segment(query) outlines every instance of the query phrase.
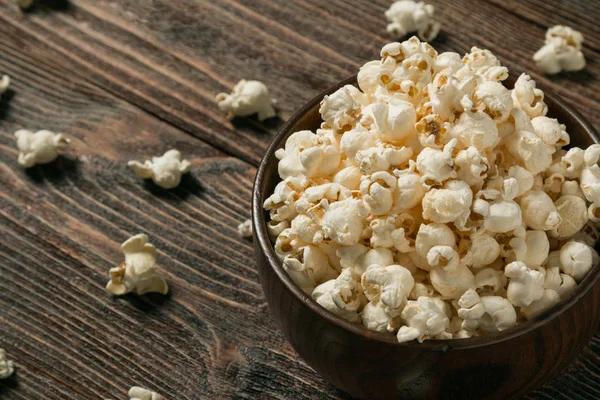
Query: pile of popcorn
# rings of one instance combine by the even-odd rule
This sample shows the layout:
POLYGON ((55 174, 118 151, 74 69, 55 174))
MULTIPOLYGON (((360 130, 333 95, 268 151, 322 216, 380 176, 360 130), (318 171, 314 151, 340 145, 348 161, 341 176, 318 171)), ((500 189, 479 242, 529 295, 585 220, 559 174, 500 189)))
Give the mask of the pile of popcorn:
POLYGON ((597 238, 596 222, 600 221, 600 147, 562 149, 571 141, 564 125, 548 116, 543 93, 528 75, 522 74, 511 91, 502 84, 509 72, 491 52, 474 47, 463 57, 451 52, 439 54, 429 45, 414 37, 402 43, 390 43, 382 48, 381 59, 364 64, 358 75, 358 87, 347 85, 322 100, 320 111, 323 121, 316 133, 305 130, 294 133, 276 154, 281 181, 263 205, 270 214, 268 228, 283 267, 300 288, 330 312, 373 330, 395 332, 399 341, 464 338, 505 330, 552 307, 576 288, 599 257, 593 248, 597 238))

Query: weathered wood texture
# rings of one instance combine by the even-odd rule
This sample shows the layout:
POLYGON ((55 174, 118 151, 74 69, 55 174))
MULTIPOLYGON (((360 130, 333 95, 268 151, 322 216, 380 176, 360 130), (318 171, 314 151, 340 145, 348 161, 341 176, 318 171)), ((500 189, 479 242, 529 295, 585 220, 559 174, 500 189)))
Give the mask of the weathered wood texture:
MULTIPOLYGON (((1 399, 123 399, 128 386, 136 384, 156 389, 171 399, 230 398, 267 399, 344 398, 300 360, 274 326, 257 280, 251 246, 236 236, 236 225, 249 216, 249 202, 254 168, 281 121, 227 120, 214 104, 214 94, 228 90, 241 78, 257 78, 267 83, 278 100, 283 120, 318 92, 355 72, 362 63, 376 57, 380 47, 388 41, 383 13, 392 1, 294 0, 142 0, 73 0, 67 8, 40 7, 23 14, 8 0, 0 0, 0 72, 12 75, 14 87, 0 103, 0 344, 18 364, 18 373, 0 384, 1 399), (172 288, 172 296, 111 298, 103 289, 109 268, 123 261, 119 244, 131 234, 146 232, 159 250, 159 263, 172 288), (17 166, 13 132, 21 127, 55 129, 74 139, 67 156, 52 164, 26 171, 17 166), (177 190, 165 191, 132 176, 125 161, 158 154, 171 147, 179 148, 195 166, 177 190)), ((440 50, 466 51, 473 45, 492 49, 514 74, 529 72, 543 88, 550 88, 574 105, 598 128, 600 124, 600 37, 598 27, 600 1, 434 1, 445 27, 434 45, 440 50), (587 36, 584 49, 589 65, 583 72, 544 78, 534 67, 530 56, 542 44, 545 28, 558 23, 573 25, 587 36)), ((571 369, 528 398, 535 399, 583 399, 600 397, 600 340, 597 335, 571 369)))

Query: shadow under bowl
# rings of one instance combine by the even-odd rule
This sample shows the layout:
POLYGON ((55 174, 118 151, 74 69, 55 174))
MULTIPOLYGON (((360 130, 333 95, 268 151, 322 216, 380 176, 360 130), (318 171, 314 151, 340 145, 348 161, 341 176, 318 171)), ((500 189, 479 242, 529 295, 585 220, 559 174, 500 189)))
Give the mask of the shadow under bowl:
MULTIPOLYGON (((573 360, 597 329, 600 322, 600 267, 597 263, 586 277, 579 283, 577 289, 558 305, 539 316, 505 331, 467 339, 398 343, 394 334, 369 330, 359 324, 351 323, 327 311, 301 290, 286 273, 275 253, 267 232, 268 213, 263 209, 263 203, 279 181, 275 151, 283 147, 287 138, 294 132, 305 129, 314 131, 322 122, 318 110, 321 99, 347 84, 357 85, 355 76, 330 88, 316 97, 298 111, 281 129, 266 152, 256 175, 252 202, 254 242, 260 278, 272 315, 293 347, 311 367, 338 388, 356 397, 367 399, 497 399, 516 398, 540 386, 573 360)), ((576 111, 551 94, 546 93, 545 100, 549 108, 548 115, 565 124, 571 136, 572 145, 584 148, 600 141, 594 128, 576 111)))

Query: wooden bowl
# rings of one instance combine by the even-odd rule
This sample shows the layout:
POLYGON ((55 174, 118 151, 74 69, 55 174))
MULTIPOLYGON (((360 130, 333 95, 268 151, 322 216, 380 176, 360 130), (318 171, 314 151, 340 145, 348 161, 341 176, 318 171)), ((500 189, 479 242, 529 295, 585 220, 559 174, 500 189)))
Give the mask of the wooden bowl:
MULTIPOLYGON (((596 264, 572 294, 558 305, 540 316, 505 331, 467 339, 398 343, 394 334, 369 330, 358 324, 351 323, 327 311, 297 287, 284 270, 275 253, 266 228, 268 216, 262 205, 279 181, 275 151, 283 146, 290 134, 303 129, 315 130, 322 122, 318 110, 321 99, 346 84, 356 84, 356 76, 330 88, 313 99, 292 117, 281 129, 266 152, 257 173, 253 193, 253 224, 255 248, 261 282, 273 316, 294 348, 308 364, 335 386, 357 397, 367 399, 497 399, 516 398, 540 386, 572 361, 596 330, 600 322, 600 266, 596 264)), ((552 95, 546 94, 545 100, 549 108, 549 116, 557 118, 566 125, 574 145, 584 148, 599 141, 597 132, 579 113, 552 95)))

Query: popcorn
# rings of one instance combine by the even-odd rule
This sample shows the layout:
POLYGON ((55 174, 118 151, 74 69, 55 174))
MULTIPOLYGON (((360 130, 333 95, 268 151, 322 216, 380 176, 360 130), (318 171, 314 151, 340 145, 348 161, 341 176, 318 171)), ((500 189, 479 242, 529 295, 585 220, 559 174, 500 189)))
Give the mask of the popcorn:
POLYGON ((14 362, 6 358, 6 352, 4 349, 0 348, 0 379, 5 379, 11 376, 14 372, 14 362))
MULTIPOLYGON (((438 72, 432 83, 427 85, 427 93, 429 97, 429 101, 424 104, 425 109, 431 108, 431 115, 437 115, 442 121, 454 121, 456 112, 461 112, 466 109, 470 109, 472 107, 465 107, 463 103, 470 100, 469 96, 477 83, 472 79, 461 82, 452 75, 452 70, 438 72)), ((434 62, 435 66, 440 65, 434 62)))
POLYGON ((393 204, 394 198, 393 196, 397 181, 395 177, 388 172, 383 171, 379 171, 374 173, 362 181, 360 185, 360 191, 363 195, 363 202, 368 212, 373 215, 383 215, 389 212, 393 204))
POLYGON ((186 160, 182 160, 182 156, 179 151, 174 149, 166 152, 163 156, 157 157, 153 157, 152 161, 146 160, 143 164, 137 161, 129 161, 128 165, 139 178, 150 179, 157 185, 165 189, 172 189, 179 185, 182 175, 189 172, 191 168, 191 163, 186 160))
POLYGON ((363 274, 361 281, 365 296, 371 301, 380 300, 385 307, 386 312, 391 315, 396 315, 400 314, 414 285, 414 279, 410 271, 403 267, 398 265, 383 266, 372 264, 366 270, 363 274))
POLYGON ((442 335, 449 326, 450 322, 446 314, 432 298, 426 297, 419 297, 416 301, 410 300, 404 308, 401 315, 406 324, 399 329, 397 336, 399 342, 404 342, 416 339, 420 342, 426 339, 442 335))
POLYGON ((537 116, 531 120, 534 132, 544 143, 550 146, 563 146, 569 144, 569 136, 565 129, 566 129, 565 125, 559 124, 557 120, 549 118, 545 116, 537 116))
POLYGON ((279 149, 274 155, 280 160, 279 167, 279 173, 284 179, 291 176, 299 176, 301 175, 313 178, 330 175, 337 170, 341 160, 341 155, 334 134, 330 131, 325 134, 320 134, 316 135, 309 131, 299 131, 290 136, 286 142, 285 149, 279 149))
POLYGON ((524 307, 528 306, 534 301, 541 299, 544 289, 544 275, 538 271, 529 268, 524 262, 517 261, 509 264, 505 267, 505 274, 509 281, 507 289, 507 298, 515 307, 524 307))
POLYGON ((544 312, 571 293, 596 262, 598 256, 592 248, 600 236, 600 145, 564 150, 570 139, 565 124, 547 116, 544 94, 527 75, 521 75, 511 91, 502 84, 509 72, 490 51, 474 47, 462 59, 457 53, 438 53, 430 46, 413 37, 405 42, 390 43, 381 49, 381 60, 365 63, 358 75, 359 88, 345 86, 323 100, 320 110, 324 121, 316 132, 300 131, 291 135, 282 149, 276 151, 281 181, 264 204, 271 218, 267 226, 284 269, 299 287, 330 312, 375 331, 396 333, 398 341, 463 338, 501 331, 544 312))
POLYGON ((316 287, 312 292, 311 296, 322 306, 329 311, 351 322, 358 322, 360 319, 358 312, 361 307, 367 302, 362 293, 362 288, 360 284, 356 279, 351 269, 344 269, 337 278, 329 280, 316 287))
POLYGON ((534 183, 534 179, 533 174, 524 168, 516 165, 510 167, 508 171, 508 176, 515 179, 517 183, 518 190, 514 197, 519 197, 528 192, 532 188, 534 183))
POLYGON ((548 233, 552 238, 565 239, 569 238, 582 229, 588 220, 588 215, 585 201, 579 197, 570 195, 563 195, 554 203, 557 211, 559 213, 562 220, 560 224, 559 224, 548 233))
POLYGON ((276 111, 273 106, 277 103, 270 96, 269 90, 262 82, 253 80, 240 80, 234 87, 231 94, 223 93, 217 94, 216 99, 220 110, 227 113, 227 118, 232 119, 237 116, 242 117, 249 116, 253 114, 257 114, 258 121, 262 121, 276 116, 276 111))
POLYGON ((318 247, 311 245, 306 245, 291 253, 285 256, 282 261, 283 267, 298 286, 307 294, 311 294, 317 285, 332 279, 336 278, 337 274, 335 270, 331 268, 326 254, 318 247))
POLYGON ((500 246, 496 240, 488 234, 484 233, 475 233, 469 237, 462 239, 459 245, 459 251, 462 247, 467 249, 462 261, 466 265, 475 268, 480 268, 489 265, 499 257, 501 251, 500 246))
POLYGON ((368 175, 378 171, 385 171, 393 167, 400 167, 409 161, 413 154, 413 150, 411 148, 403 147, 399 149, 398 148, 386 147, 383 145, 379 145, 365 150, 358 151, 355 158, 362 174, 368 175))
POLYGON ((164 397, 157 393, 143 388, 134 386, 129 390, 128 395, 130 398, 130 400, 166 400, 164 397))
POLYGON ((548 74, 556 74, 562 71, 578 71, 583 69, 586 64, 585 58, 581 50, 583 39, 583 35, 579 32, 569 27, 558 25, 548 29, 546 33, 545 44, 534 54, 533 58, 539 68, 548 74))
POLYGON ((409 102, 399 99, 391 98, 387 104, 381 102, 373 104, 370 110, 376 128, 379 133, 380 137, 383 141, 392 142, 402 141, 415 132, 416 112, 413 105, 409 102))
POLYGON ((10 77, 7 75, 3 75, 1 79, 0 80, 0 95, 1 95, 7 91, 10 85, 10 77))
POLYGON ((457 122, 450 131, 450 136, 457 139, 463 148, 473 146, 480 150, 483 150, 494 147, 499 141, 499 133, 495 122, 488 114, 479 111, 475 112, 469 111, 464 111, 461 115, 457 122))
POLYGON ((389 23, 387 27, 387 31, 399 37, 404 36, 411 32, 416 32, 421 39, 425 41, 431 41, 438 35, 440 28, 440 23, 433 20, 433 15, 435 10, 434 6, 420 2, 416 2, 409 0, 395 1, 385 13, 385 15, 389 23))
POLYGON ((532 230, 526 232, 525 238, 515 237, 510 240, 508 244, 512 249, 512 256, 505 257, 512 260, 521 261, 530 266, 541 266, 546 259, 549 253, 549 241, 545 232, 532 230))
POLYGON ((478 85, 473 95, 474 108, 485 113, 497 124, 507 120, 513 107, 513 100, 511 96, 511 91, 509 90, 500 83, 496 81, 485 81, 478 85))
POLYGON ((378 77, 380 70, 380 63, 378 60, 374 60, 367 63, 362 66, 359 71, 357 75, 357 79, 360 90, 364 93, 368 95, 372 95, 378 87, 378 77))
POLYGON ((425 194, 425 187, 421 181, 421 177, 418 173, 410 172, 405 172, 395 169, 394 174, 398 176, 396 187, 394 194, 394 205, 393 211, 398 212, 411 209, 420 204, 425 194))
POLYGON ((543 100, 544 100, 544 95, 542 90, 536 88, 536 83, 526 74, 521 74, 515 83, 514 88, 511 94, 515 107, 525 112, 530 118, 534 118, 538 116, 544 116, 547 112, 547 107, 543 100))
POLYGON ((361 321, 362 325, 369 329, 381 332, 390 331, 395 331, 396 320, 400 317, 396 316, 392 316, 386 311, 387 307, 380 301, 371 301, 365 305, 361 313, 361 321))
POLYGON ((460 297, 465 291, 474 286, 475 282, 474 276, 470 269, 463 264, 458 264, 453 268, 432 267, 430 274, 431 285, 441 294, 443 298, 450 299, 455 299, 460 297))
POLYGON ((59 152, 67 149, 71 141, 62 134, 57 134, 47 130, 38 131, 34 133, 28 130, 21 129, 15 132, 19 153, 18 160, 19 165, 28 168, 32 167, 37 164, 45 164, 51 162, 57 158, 59 152))
POLYGON ((392 251, 390 249, 382 248, 375 248, 367 251, 363 256, 358 258, 357 262, 353 266, 353 271, 361 275, 364 274, 366 270, 369 266, 374 265, 387 266, 395 264, 392 251))
POLYGON ((457 71, 457 75, 460 77, 465 74, 468 76, 479 76, 485 80, 492 81, 504 81, 508 76, 508 69, 500 65, 500 63, 496 56, 487 49, 480 49, 475 46, 471 48, 471 52, 466 54, 461 61, 469 68, 457 71))
POLYGON ((359 151, 368 149, 377 145, 377 136, 375 132, 367 130, 363 125, 358 124, 352 129, 343 133, 340 142, 340 148, 346 155, 349 161, 355 160, 357 152, 359 151))
POLYGON ((570 293, 575 289, 577 285, 575 279, 571 276, 567 274, 560 273, 560 268, 558 267, 546 268, 546 273, 544 285, 544 289, 550 289, 554 291, 562 298, 566 297, 570 293))
POLYGON ((597 172, 595 168, 591 167, 586 167, 581 171, 580 180, 580 187, 583 194, 588 201, 594 203, 600 203, 600 173, 597 172))
POLYGON ((243 223, 239 224, 237 228, 239 236, 243 238, 251 238, 252 236, 252 223, 251 219, 246 219, 243 223))
POLYGON ((549 289, 545 289, 542 296, 539 300, 533 302, 529 305, 520 309, 521 313, 528 319, 531 319, 541 314, 555 305, 560 301, 560 296, 553 290, 549 289))
POLYGON ((415 240, 415 246, 417 254, 426 259, 428 256, 430 250, 435 246, 443 246, 454 247, 456 244, 456 239, 451 229, 446 224, 440 224, 432 223, 430 224, 422 224, 420 227, 415 240))
POLYGON ((598 255, 593 248, 584 243, 574 241, 570 241, 563 245, 560 251, 560 258, 561 270, 572 277, 577 281, 581 280, 598 260, 598 255))
POLYGON ((489 168, 489 163, 486 157, 482 155, 480 151, 475 146, 471 146, 466 149, 459 151, 454 160, 454 166, 457 173, 457 178, 460 180, 465 182, 471 186, 477 186, 481 187, 486 179, 489 168))
POLYGON ((295 232, 299 240, 309 243, 320 243, 323 239, 323 234, 318 224, 314 222, 312 218, 305 214, 299 214, 292 220, 291 225, 292 230, 295 232))
POLYGON ((479 271, 475 276, 475 283, 474 287, 482 293, 495 294, 499 292, 507 285, 507 279, 502 270, 496 270, 492 268, 484 268, 479 271))
POLYGON ((465 330, 472 331, 479 329, 485 332, 497 332, 505 330, 515 325, 517 320, 517 315, 515 310, 511 303, 505 298, 498 296, 485 296, 479 297, 475 291, 471 289, 464 293, 458 303, 460 307, 458 311, 458 316, 464 319, 462 326, 465 330))
POLYGON ((523 220, 528 227, 532 229, 547 231, 548 230, 554 229, 562 223, 562 218, 551 198, 544 192, 540 190, 531 190, 524 194, 519 201, 519 204, 522 212, 523 220))
POLYGON ((118 267, 110 269, 110 280, 106 286, 107 291, 114 295, 123 295, 134 291, 139 295, 152 292, 167 294, 169 290, 168 286, 164 278, 157 273, 155 268, 156 258, 156 249, 152 244, 148 243, 148 236, 144 234, 138 234, 130 238, 123 243, 121 247, 125 255, 125 261, 118 267))
POLYGON ((446 182, 443 189, 433 189, 426 193, 422 201, 423 207, 423 218, 438 223, 446 223, 453 222, 459 227, 464 227, 467 219, 469 217, 473 196, 472 192, 468 184, 462 181, 454 180, 446 182))
POLYGON ((533 174, 539 173, 547 169, 552 163, 552 155, 554 148, 548 145, 534 133, 526 131, 517 131, 505 139, 505 145, 510 155, 520 162, 519 163, 533 174))
POLYGON ((364 224, 363 219, 367 216, 367 211, 361 200, 349 198, 344 200, 324 205, 325 211, 322 219, 321 226, 326 237, 341 245, 349 245, 356 244, 360 239, 364 224))
POLYGON ((425 185, 430 186, 442 183, 449 179, 458 177, 454 167, 454 161, 452 154, 458 140, 454 139, 445 145, 443 150, 440 150, 428 147, 424 148, 417 157, 416 164, 416 168, 422 176, 421 181, 425 185))
POLYGON ((364 95, 355 87, 351 85, 346 85, 330 95, 324 97, 320 106, 319 112, 327 125, 332 128, 339 131, 351 126, 358 116, 361 110, 361 105, 364 101, 364 95))

